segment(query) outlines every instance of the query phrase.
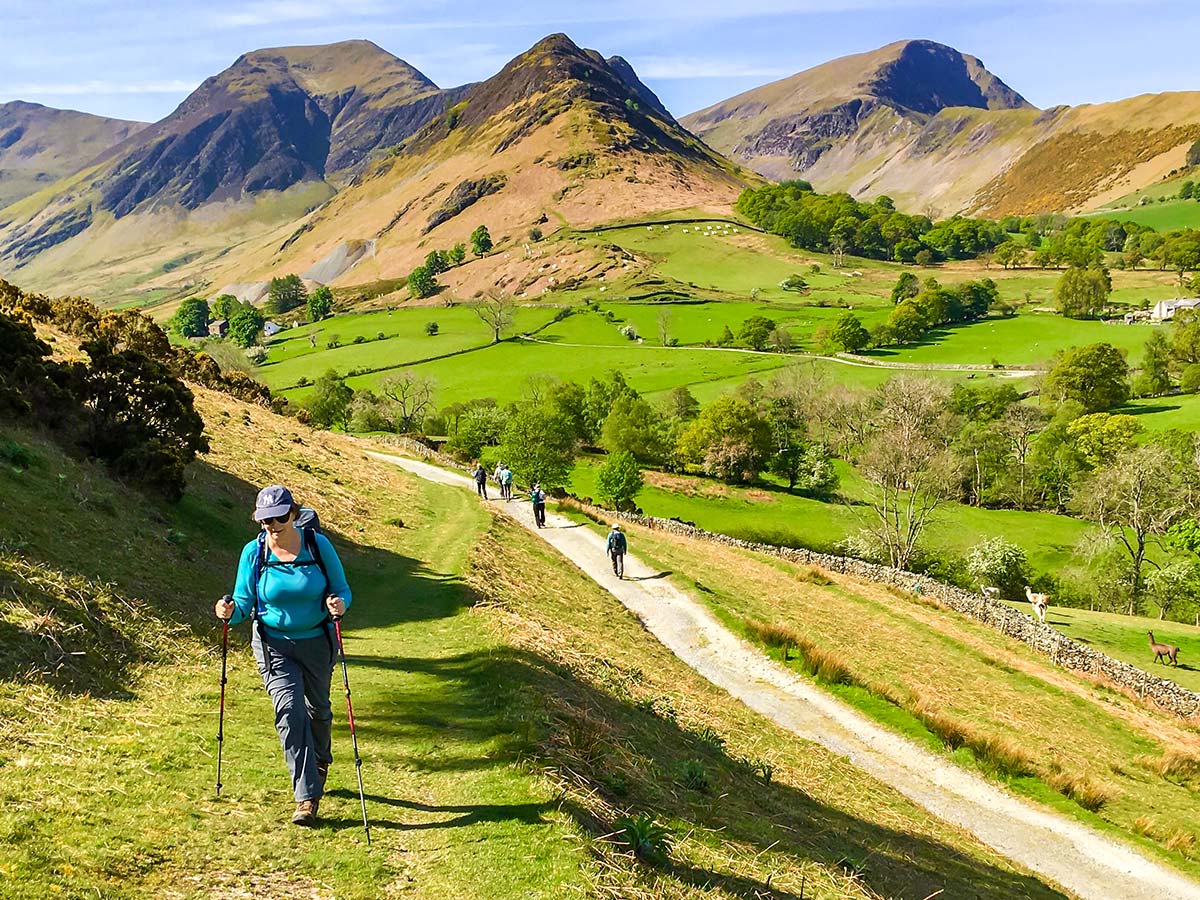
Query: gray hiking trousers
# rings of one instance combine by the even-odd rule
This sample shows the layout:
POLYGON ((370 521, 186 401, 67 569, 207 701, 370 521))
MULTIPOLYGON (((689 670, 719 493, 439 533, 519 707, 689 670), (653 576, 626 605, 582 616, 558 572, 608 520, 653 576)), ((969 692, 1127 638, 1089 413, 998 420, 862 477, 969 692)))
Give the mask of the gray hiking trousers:
POLYGON ((296 802, 317 799, 323 795, 323 783, 317 771, 318 764, 326 765, 332 761, 331 742, 332 712, 330 690, 334 658, 331 639, 325 636, 296 640, 265 635, 256 627, 251 642, 259 671, 274 708, 276 724, 286 763, 291 774, 296 802))

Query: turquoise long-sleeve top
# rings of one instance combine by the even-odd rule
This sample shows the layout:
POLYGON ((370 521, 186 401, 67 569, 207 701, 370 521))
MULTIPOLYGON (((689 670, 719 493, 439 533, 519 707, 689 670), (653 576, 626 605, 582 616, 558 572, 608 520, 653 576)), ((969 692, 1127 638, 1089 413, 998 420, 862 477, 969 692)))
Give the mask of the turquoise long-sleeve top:
MULTIPOLYGON (((328 613, 324 600, 329 595, 341 597, 348 609, 353 598, 341 562, 331 543, 323 534, 317 533, 315 537, 328 577, 328 588, 319 566, 312 564, 313 557, 305 544, 294 563, 281 563, 271 551, 267 558, 272 565, 262 567, 257 584, 260 620, 268 635, 296 640, 320 636, 328 613)), ((258 543, 256 538, 246 544, 241 553, 233 596, 236 608, 230 624, 237 624, 251 617, 254 601, 252 575, 258 543)))

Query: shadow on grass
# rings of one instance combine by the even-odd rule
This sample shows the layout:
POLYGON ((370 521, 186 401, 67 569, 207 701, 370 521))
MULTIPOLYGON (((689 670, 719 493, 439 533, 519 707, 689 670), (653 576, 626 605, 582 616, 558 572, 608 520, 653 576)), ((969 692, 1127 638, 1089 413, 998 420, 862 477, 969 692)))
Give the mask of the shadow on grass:
MULTIPOLYGON (((675 835, 720 833, 722 838, 760 853, 791 854, 851 873, 872 890, 885 896, 924 897, 944 890, 946 896, 1052 898, 1064 896, 1034 878, 1003 871, 940 842, 858 818, 779 781, 765 782, 749 761, 733 757, 709 735, 698 735, 644 703, 614 693, 536 651, 502 648, 437 658, 354 658, 354 665, 408 673, 407 683, 426 686, 392 693, 363 710, 363 739, 394 737, 409 746, 426 744, 431 728, 454 736, 459 746, 479 748, 477 755, 445 754, 444 749, 396 758, 393 763, 420 771, 471 771, 508 766, 530 759, 552 770, 572 773, 575 781, 604 798, 610 809, 647 813, 670 824, 675 835), (683 768, 692 762, 700 766, 708 783, 702 791, 687 787, 683 768)), ((499 819, 536 823, 551 809, 563 811, 597 839, 618 831, 616 822, 579 808, 566 797, 549 804, 443 806, 375 796, 372 804, 413 812, 419 823, 395 828, 461 827, 499 819), (425 815, 448 814, 446 819, 420 821, 425 815)), ((793 897, 761 881, 731 872, 695 868, 673 859, 657 867, 660 875, 694 886, 720 886, 735 897, 793 897)), ((335 796, 358 800, 356 791, 332 791, 335 796)), ((361 827, 361 822, 348 819, 336 826, 361 827)))
MULTIPOLYGON (((67 695, 86 693, 107 699, 128 699, 136 666, 172 659, 177 647, 173 636, 180 623, 219 654, 221 629, 212 611, 215 600, 232 588, 242 547, 257 534, 250 515, 259 487, 200 462, 190 468, 188 493, 177 505, 140 497, 110 499, 94 507, 78 500, 80 492, 101 498, 112 491, 108 479, 97 479, 81 465, 73 492, 62 489, 52 466, 24 478, 11 498, 14 503, 39 507, 38 517, 70 523, 78 538, 28 550, 11 558, 9 565, 0 558, 0 599, 9 599, 14 621, 0 617, 0 681, 34 677, 67 695)), ((349 535, 327 527, 327 533, 347 571, 355 600, 344 631, 451 616, 477 599, 454 577, 407 556, 358 543, 349 535)), ((21 546, 21 522, 9 521, 0 538, 21 546)), ((231 628, 231 650, 249 642, 249 625, 231 628)))

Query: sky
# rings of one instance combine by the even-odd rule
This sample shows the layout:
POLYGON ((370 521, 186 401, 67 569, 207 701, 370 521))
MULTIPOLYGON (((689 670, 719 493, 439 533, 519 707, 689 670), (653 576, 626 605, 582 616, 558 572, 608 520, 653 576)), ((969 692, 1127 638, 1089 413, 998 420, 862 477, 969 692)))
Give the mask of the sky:
POLYGON ((1200 89, 1195 60, 1200 4, 1173 0, 788 0, 623 0, 586 3, 557 0, 508 0, 488 3, 436 0, 205 0, 174 3, 161 0, 0 0, 0 102, 19 99, 115 117, 153 121, 170 113, 201 81, 230 65, 242 53, 259 48, 366 38, 410 63, 443 88, 486 78, 546 34, 562 31, 580 45, 626 58, 675 115, 681 116, 751 88, 849 53, 866 51, 903 38, 931 38, 978 57, 996 75, 1039 107, 1114 100, 1146 92, 1200 89))

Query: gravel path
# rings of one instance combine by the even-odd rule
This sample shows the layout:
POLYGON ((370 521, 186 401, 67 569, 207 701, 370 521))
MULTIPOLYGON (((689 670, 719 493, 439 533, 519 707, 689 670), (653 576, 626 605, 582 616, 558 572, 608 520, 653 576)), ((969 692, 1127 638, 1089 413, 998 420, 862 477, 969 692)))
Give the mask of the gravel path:
MULTIPOLYGON (((1087 827, 1033 805, 886 730, 774 662, 721 625, 706 608, 632 555, 626 555, 625 580, 618 580, 611 571, 600 535, 552 512, 547 515, 547 529, 536 529, 529 500, 492 501, 493 505, 541 537, 639 617, 651 633, 690 667, 755 710, 803 739, 819 743, 948 822, 954 823, 1018 864, 1086 900, 1200 900, 1200 884, 1087 827)), ((474 489, 469 477, 412 459, 371 452, 369 456, 398 465, 432 482, 474 489)))

